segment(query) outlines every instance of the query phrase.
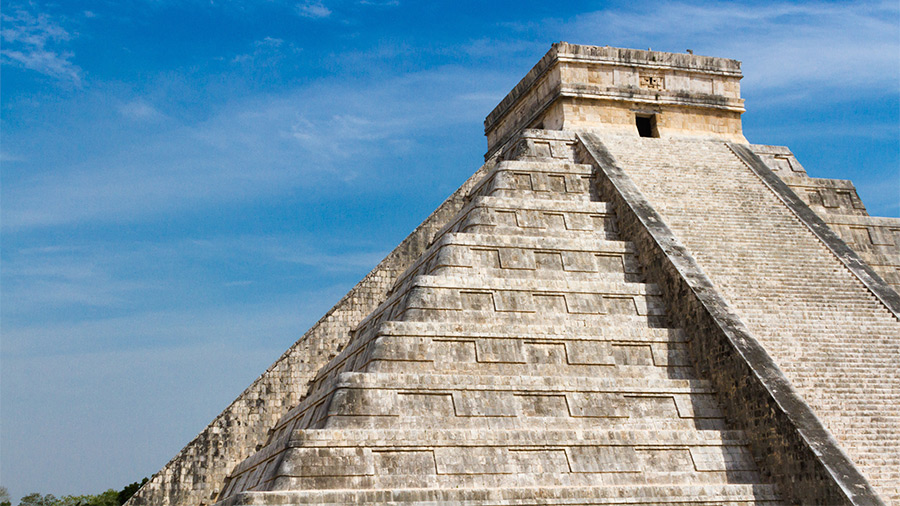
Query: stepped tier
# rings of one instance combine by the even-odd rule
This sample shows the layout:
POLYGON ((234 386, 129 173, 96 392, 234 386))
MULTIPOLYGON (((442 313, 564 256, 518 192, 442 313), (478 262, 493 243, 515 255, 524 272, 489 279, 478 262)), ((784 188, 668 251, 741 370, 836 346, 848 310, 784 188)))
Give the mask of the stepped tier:
POLYGON ((747 506, 780 505, 776 491, 769 485, 670 485, 530 487, 505 486, 501 488, 459 489, 440 488, 351 490, 320 490, 250 493, 237 495, 230 500, 223 502, 221 506, 255 506, 315 504, 327 505, 348 504, 381 504, 398 505, 402 504, 509 505, 611 505, 646 506, 664 505, 669 506, 747 506))
POLYGON ((221 499, 253 502, 253 494, 290 504, 313 501, 352 502, 390 493, 391 501, 452 500, 441 491, 452 489, 460 503, 496 496, 499 505, 545 497, 549 504, 683 503, 687 504, 776 503, 775 489, 763 484, 742 432, 729 429, 711 384, 697 377, 688 359, 688 334, 667 324, 666 309, 658 286, 644 282, 633 245, 619 240, 612 208, 591 198, 591 167, 563 161, 507 161, 498 164, 470 192, 470 201, 436 235, 432 244, 395 282, 385 300, 353 330, 346 348, 316 375, 303 400, 280 419, 256 454, 233 470, 221 499), (311 490, 284 495, 264 495, 279 490, 311 490))
POLYGON ((544 428, 532 430, 461 430, 447 429, 325 430, 295 431, 278 446, 284 450, 260 452, 256 459, 246 461, 235 470, 247 482, 234 484, 235 488, 259 487, 270 490, 300 490, 314 488, 404 488, 415 482, 418 488, 493 488, 505 485, 516 487, 538 486, 635 485, 692 485, 704 483, 756 483, 759 479, 755 464, 745 448, 746 443, 739 432, 644 430, 591 430, 563 431, 544 428))

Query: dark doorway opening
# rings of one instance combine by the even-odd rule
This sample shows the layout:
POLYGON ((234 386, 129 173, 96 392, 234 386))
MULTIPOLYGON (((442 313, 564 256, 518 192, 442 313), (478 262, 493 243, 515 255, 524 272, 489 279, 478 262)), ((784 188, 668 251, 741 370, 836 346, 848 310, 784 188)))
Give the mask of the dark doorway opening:
POLYGON ((640 137, 659 137, 657 128, 655 115, 636 115, 636 126, 640 137))

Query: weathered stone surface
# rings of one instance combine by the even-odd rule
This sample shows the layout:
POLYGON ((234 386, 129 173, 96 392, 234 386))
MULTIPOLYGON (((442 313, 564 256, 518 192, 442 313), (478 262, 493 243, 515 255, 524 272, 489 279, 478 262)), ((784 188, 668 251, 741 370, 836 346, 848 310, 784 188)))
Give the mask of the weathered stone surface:
POLYGON ((850 182, 810 178, 787 147, 747 145, 741 133, 740 63, 728 59, 558 43, 485 120, 490 161, 132 499, 133 504, 271 505, 384 503, 513 504, 875 504, 900 500, 900 333, 891 283, 900 280, 899 220, 869 217, 850 182))
POLYGON ((900 426, 896 407, 900 401, 900 377, 896 366, 900 361, 900 325, 891 305, 865 284, 859 273, 851 272, 821 238, 813 233, 724 142, 632 138, 614 136, 603 138, 616 160, 690 253, 756 339, 760 341, 790 381, 878 489, 893 500, 900 500, 900 426))
POLYGON ((562 42, 556 44, 488 116, 485 122, 485 132, 488 139, 488 158, 524 128, 570 131, 601 128, 609 132, 632 133, 635 129, 635 115, 653 117, 657 133, 663 136, 721 139, 746 142, 741 132, 740 116, 744 109, 740 93, 740 62, 730 59, 619 48, 575 45, 562 42))
POLYGON ((630 238, 641 253, 641 262, 659 282, 666 297, 673 307, 672 319, 697 332, 689 347, 694 363, 714 384, 729 418, 748 432, 748 440, 764 474, 772 477, 791 502, 818 504, 882 504, 877 494, 820 421, 808 404, 796 391, 732 306, 719 292, 688 249, 682 243, 597 136, 586 134, 581 157, 593 160, 603 175, 598 179, 599 191, 617 202, 618 216, 624 235, 630 238))
POLYGON ((900 218, 873 217, 869 216, 851 181, 810 177, 787 147, 754 145, 750 147, 782 180, 804 202, 895 291, 900 291, 900 218))
POLYGON ((132 505, 194 505, 211 504, 220 493, 225 477, 235 465, 253 453, 276 421, 305 395, 308 383, 320 368, 336 355, 349 339, 349 331, 384 299, 388 289, 398 275, 423 252, 434 236, 464 204, 464 198, 470 187, 481 179, 493 162, 488 162, 468 180, 364 278, 197 436, 189 443, 128 502, 132 505))
MULTIPOLYGON (((688 359, 688 334, 667 323, 666 306, 656 285, 645 282, 632 245, 618 240, 617 226, 609 204, 592 200, 589 181, 590 167, 565 160, 535 160, 546 154, 518 150, 525 160, 499 162, 472 191, 470 202, 442 230, 431 247, 397 279, 387 299, 359 324, 346 348, 319 372, 307 397, 277 422, 266 446, 233 470, 221 499, 235 501, 268 491, 327 489, 385 489, 420 488, 473 490, 531 488, 531 501, 558 487, 616 487, 623 496, 640 496, 651 486, 657 494, 685 502, 694 501, 700 483, 711 501, 727 503, 727 496, 749 482, 760 486, 752 501, 776 501, 775 490, 763 482, 743 432, 730 430, 710 384, 698 378, 688 359)), ((349 492, 341 501, 355 500, 349 492)))

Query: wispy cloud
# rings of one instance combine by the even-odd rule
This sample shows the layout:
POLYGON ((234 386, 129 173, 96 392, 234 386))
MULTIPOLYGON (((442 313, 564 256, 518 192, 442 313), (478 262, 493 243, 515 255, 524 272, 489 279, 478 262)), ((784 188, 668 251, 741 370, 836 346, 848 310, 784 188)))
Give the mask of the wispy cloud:
MULTIPOLYGON (((154 297, 163 292, 178 292, 182 283, 174 272, 180 267, 189 267, 194 263, 210 265, 221 262, 223 271, 217 274, 227 277, 247 275, 228 271, 229 262, 246 265, 282 266, 282 276, 288 276, 284 270, 302 272, 312 267, 316 272, 361 273, 375 266, 387 253, 364 243, 348 245, 339 240, 337 246, 327 244, 334 240, 327 237, 310 238, 294 234, 220 236, 152 242, 96 242, 83 245, 30 247, 16 249, 8 248, 4 251, 2 276, 5 295, 9 297, 3 307, 5 316, 45 314, 49 311, 56 313, 72 307, 113 309, 127 305, 150 305, 154 297), (135 270, 136 266, 149 265, 160 265, 149 272, 135 270)), ((224 286, 238 286, 252 283, 253 279, 242 278, 222 280, 224 286)))
POLYGON ((359 3, 361 5, 365 5, 379 7, 395 7, 400 5, 400 0, 360 0, 359 3))
POLYGON ((246 53, 235 56, 232 60, 233 63, 238 63, 253 60, 259 55, 278 51, 284 44, 284 40, 279 38, 270 37, 266 37, 260 40, 254 41, 252 53, 246 53))
POLYGON ((6 249, 3 256, 2 282, 4 294, 7 298, 3 308, 4 316, 14 318, 21 315, 40 315, 47 317, 49 312, 55 313, 72 307, 89 308, 111 308, 120 307, 137 294, 160 287, 160 282, 151 279, 139 280, 133 276, 121 275, 128 271, 121 266, 125 248, 118 249, 76 246, 61 247, 37 247, 14 250, 6 249))
POLYGON ((298 15, 308 18, 315 19, 321 19, 329 17, 333 12, 320 1, 307 1, 302 3, 297 4, 295 9, 298 15))
POLYGON ((731 2, 695 3, 669 1, 660 3, 646 4, 627 10, 603 10, 580 15, 570 22, 560 22, 559 32, 574 42, 596 43, 603 40, 614 46, 645 47, 651 43, 656 50, 681 51, 691 47, 698 54, 733 57, 744 61, 745 85, 752 90, 798 88, 807 89, 811 86, 847 86, 872 90, 899 89, 900 57, 897 51, 899 4, 894 1, 817 3, 813 4, 769 3, 750 5, 731 2))
POLYGON ((70 33, 44 13, 33 14, 23 9, 15 9, 12 14, 0 14, 2 25, 0 32, 4 47, 0 52, 0 62, 35 71, 61 81, 79 85, 81 81, 81 69, 71 61, 73 53, 60 47, 71 38, 70 33))
POLYGON ((284 195, 298 188, 315 188, 318 194, 346 190, 345 184, 361 172, 369 174, 368 190, 381 183, 376 176, 384 171, 396 172, 396 157, 409 152, 424 133, 437 132, 452 125, 475 122, 491 107, 484 89, 497 90, 497 77, 488 71, 476 77, 466 68, 446 67, 377 81, 327 79, 285 93, 242 100, 220 107, 217 113, 198 123, 180 124, 174 118, 156 116, 150 105, 137 98, 122 101, 129 105, 117 112, 136 118, 153 117, 156 134, 149 136, 137 124, 132 132, 119 122, 105 128, 117 128, 126 139, 141 139, 75 163, 68 161, 61 167, 42 167, 42 171, 3 182, 3 229, 12 230, 77 223, 126 222, 227 203, 284 195))
MULTIPOLYGON (((4 325, 4 341, 3 352, 5 357, 71 355, 117 349, 122 350, 146 348, 164 349, 175 348, 213 341, 233 343, 252 335, 276 337, 283 342, 294 336, 299 337, 318 315, 339 299, 339 295, 325 296, 321 293, 309 292, 305 298, 283 295, 280 300, 268 304, 256 303, 231 304, 208 308, 196 307, 188 309, 143 310, 135 309, 124 315, 61 322, 39 321, 23 326, 4 325)), ((258 340, 255 345, 266 346, 258 340)))
POLYGON ((160 119, 164 115, 151 105, 142 100, 135 100, 119 105, 119 111, 122 116, 129 119, 142 121, 160 119))
POLYGON ((293 264, 314 268, 318 272, 362 272, 372 269, 382 259, 387 255, 387 251, 371 251, 364 247, 343 246, 339 252, 330 252, 318 248, 314 242, 308 239, 277 237, 258 237, 252 238, 243 237, 235 239, 233 247, 239 248, 248 244, 253 244, 253 248, 257 254, 263 255, 266 261, 293 264))
POLYGON ((252 43, 249 51, 236 55, 231 59, 231 63, 247 72, 272 76, 280 76, 286 58, 297 59, 302 49, 293 43, 280 38, 267 36, 252 43))
POLYGON ((181 346, 200 341, 239 339, 251 332, 283 336, 298 335, 322 312, 337 300, 345 288, 303 282, 309 275, 326 273, 333 279, 358 280, 384 257, 387 252, 363 243, 350 245, 323 235, 313 239, 294 234, 221 236, 152 242, 111 241, 64 247, 31 247, 3 252, 3 354, 13 356, 81 353, 106 348, 163 347, 181 346), (248 288, 258 282, 263 288, 248 288), (277 301, 270 293, 280 293, 277 301))
POLYGON ((25 161, 27 158, 20 156, 4 151, 0 151, 0 162, 11 163, 25 161))

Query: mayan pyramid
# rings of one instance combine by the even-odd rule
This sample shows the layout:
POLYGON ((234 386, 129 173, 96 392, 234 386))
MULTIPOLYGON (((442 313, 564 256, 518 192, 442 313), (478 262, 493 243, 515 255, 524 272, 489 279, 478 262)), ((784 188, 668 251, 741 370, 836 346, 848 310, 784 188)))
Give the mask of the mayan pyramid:
POLYGON ((486 118, 487 162, 139 491, 129 505, 272 505, 380 503, 669 505, 826 504, 900 504, 900 236, 900 219, 869 217, 850 181, 810 178, 788 148, 748 144, 741 129, 740 62, 723 58, 557 43, 486 118))

